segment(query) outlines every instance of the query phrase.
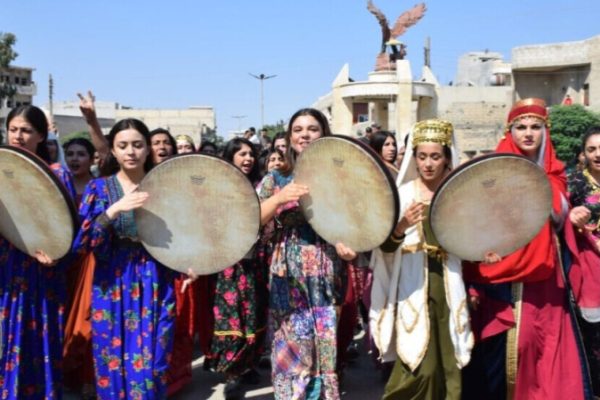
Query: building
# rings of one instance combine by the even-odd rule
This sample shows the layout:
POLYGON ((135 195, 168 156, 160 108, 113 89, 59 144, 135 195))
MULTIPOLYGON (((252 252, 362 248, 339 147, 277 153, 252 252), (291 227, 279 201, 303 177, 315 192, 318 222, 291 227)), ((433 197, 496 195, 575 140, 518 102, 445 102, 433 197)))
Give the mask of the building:
POLYGON ((37 93, 37 87, 33 79, 33 68, 20 67, 16 66, 9 66, 8 68, 0 69, 0 84, 8 84, 13 86, 15 90, 15 93, 12 97, 3 99, 0 103, 0 133, 4 133, 5 129, 5 119, 11 109, 18 106, 32 104, 33 98, 37 93))
POLYGON ((398 60, 396 71, 370 72, 367 81, 358 81, 350 78, 348 65, 344 66, 333 82, 331 91, 317 100, 313 105, 328 116, 334 132, 355 136, 365 127, 376 121, 384 129, 396 132, 398 141, 402 140, 414 122, 429 118, 447 119, 453 123, 462 161, 493 151, 504 132, 506 116, 512 104, 517 100, 529 97, 543 98, 549 106, 563 103, 568 94, 573 104, 581 104, 595 111, 600 111, 600 36, 581 41, 517 47, 513 49, 511 63, 504 61, 501 54, 487 51, 467 53, 459 59, 456 77, 450 85, 441 87, 430 68, 424 67, 420 78, 413 79, 409 60, 398 60))
POLYGON ((203 134, 216 129, 216 119, 214 109, 209 106, 195 106, 187 109, 120 109, 116 110, 116 119, 119 120, 125 118, 136 118, 142 120, 151 130, 160 127, 167 129, 174 136, 185 134, 191 136, 197 146, 200 144, 203 134))

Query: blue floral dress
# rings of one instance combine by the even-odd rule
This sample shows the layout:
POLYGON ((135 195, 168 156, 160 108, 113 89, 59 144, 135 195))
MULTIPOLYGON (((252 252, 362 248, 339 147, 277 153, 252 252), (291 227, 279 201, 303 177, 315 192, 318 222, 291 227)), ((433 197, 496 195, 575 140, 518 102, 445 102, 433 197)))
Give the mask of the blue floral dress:
MULTIPOLYGON (((0 235, 0 317, 2 332, 1 342, 2 354, 0 358, 0 399, 62 399, 62 346, 66 292, 63 261, 52 267, 43 266, 35 259, 17 249, 0 235)), ((75 192, 70 173, 56 163, 50 167, 67 189, 68 193, 74 198, 75 192)))
POLYGON ((172 348, 175 316, 175 298, 173 285, 176 274, 153 259, 139 242, 133 212, 121 213, 114 221, 108 221, 105 211, 123 196, 122 188, 115 175, 110 177, 92 180, 87 187, 80 206, 81 229, 74 243, 74 249, 79 252, 94 251, 96 263, 92 295, 92 343, 96 374, 96 386, 99 399, 161 399, 166 397, 168 360, 172 348))
MULTIPOLYGON (((337 326, 335 306, 341 304, 342 284, 344 270, 334 248, 317 235, 305 219, 297 203, 289 203, 278 210, 276 217, 276 228, 273 238, 273 253, 269 273, 270 291, 269 314, 270 334, 273 339, 272 350, 272 379, 276 399, 339 399, 339 394, 336 367, 336 332, 337 326)), ((291 182, 292 176, 284 176, 276 170, 264 177, 259 190, 259 197, 263 200, 269 198, 291 182)))

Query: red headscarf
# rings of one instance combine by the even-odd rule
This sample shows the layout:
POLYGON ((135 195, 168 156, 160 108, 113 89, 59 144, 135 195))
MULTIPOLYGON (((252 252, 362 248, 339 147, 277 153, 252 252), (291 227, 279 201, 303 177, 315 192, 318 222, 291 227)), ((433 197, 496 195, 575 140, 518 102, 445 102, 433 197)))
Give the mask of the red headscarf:
MULTIPOLYGON (((551 222, 549 219, 535 238, 527 245, 505 257, 499 263, 489 264, 482 263, 470 266, 464 270, 465 280, 479 283, 532 282, 546 279, 553 273, 557 255, 551 222)), ((526 99, 518 102, 514 105, 509 114, 506 132, 496 149, 496 153, 507 153, 525 155, 513 140, 510 129, 515 120, 528 116, 532 116, 542 119, 546 125, 546 134, 542 143, 544 147, 540 155, 544 157, 539 164, 544 168, 551 185, 553 196, 553 211, 557 215, 562 214, 563 201, 566 197, 566 177, 564 165, 556 157, 554 149, 550 139, 549 125, 547 121, 547 112, 544 101, 540 99, 526 99)))

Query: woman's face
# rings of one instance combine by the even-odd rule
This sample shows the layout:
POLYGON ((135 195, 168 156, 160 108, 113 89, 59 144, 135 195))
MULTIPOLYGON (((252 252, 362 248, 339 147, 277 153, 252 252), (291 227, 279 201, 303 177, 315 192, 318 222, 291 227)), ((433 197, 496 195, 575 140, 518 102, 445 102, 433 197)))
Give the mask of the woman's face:
POLYGON ((518 148, 528 157, 533 159, 537 157, 538 151, 541 145, 542 141, 543 130, 544 124, 542 120, 536 117, 526 116, 514 122, 511 130, 513 137, 513 139, 518 148))
POLYGON ((74 176, 84 176, 88 174, 93 161, 85 147, 79 144, 72 144, 66 148, 65 159, 67 166, 74 176))
POLYGON ((58 145, 56 141, 54 140, 48 140, 47 139, 46 144, 51 162, 57 162, 58 160, 58 145))
POLYGON ((437 143, 422 143, 417 146, 415 158, 418 170, 422 180, 425 182, 435 182, 443 177, 447 168, 449 161, 444 155, 443 146, 437 143))
POLYGON ((273 144, 273 148, 280 151, 284 154, 286 153, 287 147, 285 138, 279 138, 275 140, 273 144))
POLYGON ((36 153, 37 145, 43 141, 44 139, 41 133, 37 132, 33 126, 22 116, 15 116, 10 122, 8 126, 8 144, 12 146, 23 148, 33 153, 36 153))
POLYGON ((131 171, 136 170, 143 170, 145 161, 149 154, 149 149, 143 135, 135 129, 130 128, 118 132, 115 136, 112 150, 111 150, 119 165, 122 170, 127 170, 131 171))
POLYGON ((381 151, 381 157, 387 162, 392 163, 395 161, 396 155, 396 142, 394 138, 390 136, 388 136, 384 142, 381 151))
POLYGON ((585 144, 584 151, 585 158, 587 165, 591 172, 596 173, 600 173, 600 134, 593 134, 587 139, 585 144))
POLYGON ((169 137, 167 134, 160 133, 152 136, 151 141, 151 146, 152 158, 154 165, 157 165, 164 161, 168 158, 174 154, 174 150, 169 137))
POLYGON ((269 172, 275 169, 279 169, 284 165, 284 161, 282 156, 279 153, 275 152, 270 155, 267 161, 267 172, 269 172))
POLYGON ((255 162, 255 159, 251 148, 247 144, 242 144, 242 147, 234 154, 233 159, 233 164, 240 169, 243 173, 247 175, 251 172, 255 162))
POLYGON ((212 155, 216 155, 217 154, 217 150, 214 146, 210 145, 205 145, 200 153, 212 155))
POLYGON ((184 154, 193 153, 194 151, 192 144, 186 141, 179 141, 178 140, 177 145, 178 154, 184 154))
POLYGON ((294 120, 291 128, 290 145, 295 152, 299 154, 311 143, 322 136, 322 129, 318 121, 310 115, 301 115, 294 120))

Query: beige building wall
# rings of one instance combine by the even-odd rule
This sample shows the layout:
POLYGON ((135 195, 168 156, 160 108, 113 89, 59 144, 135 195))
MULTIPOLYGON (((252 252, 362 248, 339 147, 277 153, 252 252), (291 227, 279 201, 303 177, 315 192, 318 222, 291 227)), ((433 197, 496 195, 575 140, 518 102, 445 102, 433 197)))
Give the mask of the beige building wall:
POLYGON ((148 127, 151 130, 161 127, 167 129, 174 136, 185 134, 192 137, 197 147, 200 143, 204 132, 215 129, 215 114, 212 107, 192 107, 188 109, 173 109, 169 110, 165 109, 124 109, 116 110, 116 121, 126 118, 137 118, 144 122, 148 127))
POLYGON ((461 157, 461 161, 465 161, 477 155, 485 154, 494 150, 499 140, 503 134, 506 118, 512 102, 512 87, 461 87, 445 86, 438 88, 438 118, 448 120, 454 125, 457 144, 461 157))

